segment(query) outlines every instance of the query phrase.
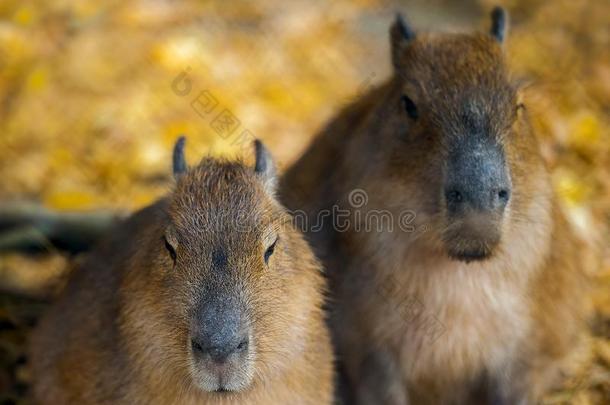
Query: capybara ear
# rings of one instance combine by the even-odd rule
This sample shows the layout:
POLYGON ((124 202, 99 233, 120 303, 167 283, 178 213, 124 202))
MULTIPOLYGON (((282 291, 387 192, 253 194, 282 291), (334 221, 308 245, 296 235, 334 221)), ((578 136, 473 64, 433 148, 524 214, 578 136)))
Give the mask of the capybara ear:
POLYGON ((395 21, 390 30, 390 38, 391 46, 392 62, 395 68, 398 68, 400 63, 400 55, 407 44, 415 38, 415 33, 409 26, 401 14, 397 12, 395 21))
POLYGON ((173 153, 173 173, 175 178, 177 178, 181 175, 187 171, 187 166, 184 155, 184 147, 186 140, 185 136, 180 136, 176 142, 174 146, 173 153))
POLYGON ((172 260, 175 265, 176 259, 176 252, 178 248, 178 240, 175 228, 171 224, 166 227, 163 237, 164 237, 164 243, 167 250, 172 260))
POLYGON ((258 139, 254 141, 255 155, 255 173, 261 177, 266 189, 269 193, 274 194, 277 186, 277 175, 274 161, 270 153, 261 141, 258 139))
POLYGON ((491 15, 492 23, 490 33, 498 42, 502 43, 506 36, 508 28, 508 15, 506 11, 501 7, 497 6, 492 10, 491 15))

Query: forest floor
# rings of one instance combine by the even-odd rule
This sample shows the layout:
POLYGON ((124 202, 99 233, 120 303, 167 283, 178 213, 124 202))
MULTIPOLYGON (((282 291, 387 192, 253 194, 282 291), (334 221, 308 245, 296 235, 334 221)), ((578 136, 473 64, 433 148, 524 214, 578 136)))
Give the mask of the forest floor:
MULTIPOLYGON (((33 201, 55 210, 130 212, 153 201, 168 189, 171 145, 180 133, 189 135, 187 157, 192 162, 207 153, 229 156, 245 154, 242 140, 254 136, 264 139, 284 169, 302 152, 315 133, 337 110, 385 79, 390 72, 387 30, 396 11, 401 9, 417 29, 469 30, 489 27, 488 11, 497 3, 505 4, 513 17, 507 47, 512 70, 527 81, 528 107, 565 214, 591 253, 582 265, 594 281, 594 317, 590 327, 591 349, 575 377, 566 379, 563 385, 545 399, 545 404, 610 404, 610 2, 603 0, 504 0, 421 0, 401 1, 379 0, 212 1, 114 0, 103 2, 91 0, 3 0, 0 9, 0 201, 33 201), (221 112, 233 120, 229 131, 219 131, 213 120, 221 112), (200 109, 202 100, 207 100, 210 111, 200 109)), ((65 276, 70 258, 52 250, 46 255, 0 254, 0 347, 0 404, 26 404, 29 379, 25 349, 27 335, 65 276)))

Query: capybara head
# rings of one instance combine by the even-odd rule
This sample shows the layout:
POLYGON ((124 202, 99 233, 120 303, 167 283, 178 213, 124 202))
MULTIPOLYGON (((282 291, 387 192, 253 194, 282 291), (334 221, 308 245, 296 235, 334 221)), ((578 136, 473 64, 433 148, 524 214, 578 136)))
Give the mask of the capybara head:
POLYGON ((192 382, 192 386, 207 392, 241 392, 282 372, 290 363, 291 357, 302 352, 309 318, 314 311, 319 311, 322 284, 317 263, 301 237, 293 227, 289 216, 274 197, 276 182, 275 166, 270 155, 260 142, 255 142, 256 160, 253 168, 242 163, 206 158, 196 167, 188 168, 183 156, 184 138, 180 138, 174 149, 175 189, 167 201, 167 214, 159 230, 158 243, 153 254, 154 277, 149 281, 149 301, 156 296, 155 315, 161 320, 150 334, 162 337, 149 341, 150 351, 157 350, 170 361, 164 363, 159 359, 159 367, 176 366, 175 374, 192 382))
POLYGON ((451 258, 464 261, 481 260, 492 256, 502 239, 504 226, 510 215, 514 186, 515 153, 519 136, 517 128, 524 119, 516 85, 509 77, 502 50, 507 17, 502 9, 495 9, 492 14, 491 33, 460 34, 450 33, 415 33, 399 15, 390 30, 392 60, 395 72, 391 88, 376 115, 391 142, 384 142, 381 147, 390 157, 386 159, 390 176, 409 186, 407 198, 418 198, 421 204, 419 214, 427 215, 433 225, 429 228, 443 249, 451 258))

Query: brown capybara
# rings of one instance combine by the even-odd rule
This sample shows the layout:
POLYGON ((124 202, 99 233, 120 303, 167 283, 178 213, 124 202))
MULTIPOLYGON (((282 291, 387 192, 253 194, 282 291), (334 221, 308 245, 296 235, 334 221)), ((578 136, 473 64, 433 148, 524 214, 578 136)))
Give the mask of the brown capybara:
POLYGON ((319 265, 305 241, 274 196, 276 182, 274 164, 263 144, 256 142, 256 161, 254 169, 243 164, 206 158, 197 167, 187 168, 182 152, 184 140, 179 140, 174 152, 175 189, 166 197, 130 217, 78 265, 59 300, 42 320, 32 339, 33 395, 40 404, 119 404, 329 404, 332 400, 332 350, 322 311, 324 282, 319 265))
POLYGON ((306 212, 308 235, 329 273, 331 296, 331 329, 347 391, 356 403, 417 404, 532 404, 555 383, 580 342, 584 307, 580 303, 587 282, 578 267, 578 248, 559 210, 519 86, 508 75, 503 48, 507 20, 503 9, 493 11, 491 33, 415 33, 399 16, 390 31, 393 71, 391 78, 340 112, 282 179, 282 197, 289 208, 306 212))

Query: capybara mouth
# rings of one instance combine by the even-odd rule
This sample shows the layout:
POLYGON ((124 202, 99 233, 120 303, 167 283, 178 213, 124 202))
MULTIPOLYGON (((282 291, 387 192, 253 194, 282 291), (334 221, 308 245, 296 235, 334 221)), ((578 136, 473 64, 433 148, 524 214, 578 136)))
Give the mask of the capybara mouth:
POLYGON ((483 261, 492 257, 494 252, 499 244, 501 236, 499 226, 494 223, 488 223, 483 226, 478 226, 474 227, 463 223, 456 226, 449 226, 442 236, 442 239, 448 256, 452 259, 462 261, 467 263, 475 261, 483 261))
POLYGON ((194 384, 200 389, 206 392, 219 394, 224 396, 246 390, 250 386, 253 376, 253 366, 252 362, 245 353, 236 353, 220 363, 209 356, 203 355, 192 354, 191 373, 194 384))
POLYGON ((195 384, 200 389, 206 392, 218 394, 223 396, 246 390, 249 386, 251 381, 251 377, 248 372, 243 372, 237 369, 229 369, 220 371, 209 368, 202 365, 201 366, 197 366, 193 373, 193 380, 195 384))
POLYGON ((488 249, 468 250, 456 251, 458 250, 448 249, 447 253, 452 259, 462 261, 467 263, 475 261, 484 261, 492 256, 492 251, 488 249))

